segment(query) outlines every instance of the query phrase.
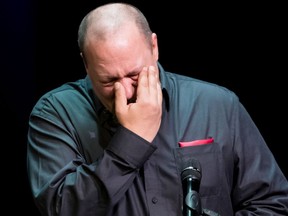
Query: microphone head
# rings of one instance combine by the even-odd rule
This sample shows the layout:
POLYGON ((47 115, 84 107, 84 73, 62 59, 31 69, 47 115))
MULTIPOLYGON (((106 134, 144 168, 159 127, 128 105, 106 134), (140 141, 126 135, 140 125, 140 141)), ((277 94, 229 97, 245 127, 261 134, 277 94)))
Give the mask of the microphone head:
POLYGON ((200 181, 202 176, 201 173, 201 166, 200 162, 197 159, 191 158, 183 162, 182 164, 181 179, 183 180, 189 177, 196 179, 200 181))

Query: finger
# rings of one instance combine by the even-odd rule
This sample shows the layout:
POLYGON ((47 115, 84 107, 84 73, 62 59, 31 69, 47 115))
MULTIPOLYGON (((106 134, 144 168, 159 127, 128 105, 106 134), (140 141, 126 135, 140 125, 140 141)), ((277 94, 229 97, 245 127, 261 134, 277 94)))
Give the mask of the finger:
POLYGON ((115 82, 114 86, 115 96, 115 112, 117 116, 117 113, 121 112, 126 108, 127 104, 127 100, 124 88, 120 82, 115 82))
POLYGON ((158 82, 157 83, 157 94, 158 104, 161 105, 162 105, 163 96, 162 91, 162 89, 160 81, 158 82))
POLYGON ((149 69, 149 92, 152 97, 151 97, 154 101, 154 102, 158 104, 162 104, 162 94, 161 87, 159 79, 158 70, 157 72, 154 66, 150 66, 149 69))
POLYGON ((146 97, 148 93, 148 68, 146 67, 144 67, 140 73, 139 76, 138 80, 137 95, 137 100, 142 97, 146 97))
POLYGON ((149 92, 151 95, 155 95, 157 91, 157 84, 156 71, 154 67, 153 66, 149 66, 148 71, 148 78, 149 92))
POLYGON ((156 84, 157 86, 156 85, 157 96, 159 106, 160 104, 162 105, 163 96, 162 91, 161 83, 160 81, 160 77, 159 72, 160 74, 159 70, 158 73, 154 67, 155 71, 155 76, 156 84))

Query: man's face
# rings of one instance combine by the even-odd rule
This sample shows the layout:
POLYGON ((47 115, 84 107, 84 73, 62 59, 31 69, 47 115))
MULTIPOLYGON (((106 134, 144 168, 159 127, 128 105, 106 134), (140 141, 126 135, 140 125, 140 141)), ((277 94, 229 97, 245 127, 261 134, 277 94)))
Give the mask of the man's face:
POLYGON ((113 112, 114 108, 114 100, 115 96, 114 91, 114 84, 116 81, 121 83, 124 87, 126 93, 127 103, 136 102, 137 94, 138 77, 144 66, 154 66, 157 70, 158 52, 157 38, 155 34, 151 34, 152 46, 148 45, 144 37, 132 26, 127 31, 120 31, 123 33, 112 36, 109 40, 93 43, 93 39, 89 40, 85 54, 86 68, 88 74, 92 82, 95 93, 102 103, 109 111, 113 112))

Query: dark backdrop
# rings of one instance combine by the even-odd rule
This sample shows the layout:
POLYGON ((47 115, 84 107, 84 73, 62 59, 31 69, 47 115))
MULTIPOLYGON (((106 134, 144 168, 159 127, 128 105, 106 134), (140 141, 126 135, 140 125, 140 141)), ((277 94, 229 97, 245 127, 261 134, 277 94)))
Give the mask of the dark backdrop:
MULTIPOLYGON (((159 1, 125 1, 133 3, 143 11, 151 25, 152 30, 158 34, 160 61, 166 70, 194 77, 226 86, 237 94, 259 128, 283 171, 288 177, 288 169, 285 149, 287 143, 285 135, 287 127, 285 123, 287 118, 285 81, 284 76, 287 71, 287 36, 286 31, 287 25, 284 18, 284 5, 269 4, 261 2, 257 4, 227 3, 195 3, 187 1, 173 1, 162 4, 159 1)), ((1 93, 2 133, 2 164, 1 175, 4 194, 4 207, 10 213, 22 213, 30 215, 38 215, 32 200, 26 174, 26 140, 28 117, 33 106, 43 93, 58 86, 62 83, 84 77, 85 73, 77 46, 77 32, 79 23, 85 14, 93 8, 106 1, 70 1, 66 3, 59 1, 5 0, 0 3, 1 25, 1 93)))

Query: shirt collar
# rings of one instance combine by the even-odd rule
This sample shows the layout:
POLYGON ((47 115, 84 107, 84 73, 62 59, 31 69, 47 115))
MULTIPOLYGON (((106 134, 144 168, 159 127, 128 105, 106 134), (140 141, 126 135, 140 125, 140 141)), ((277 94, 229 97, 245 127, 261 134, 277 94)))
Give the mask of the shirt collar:
POLYGON ((167 73, 166 72, 163 68, 159 62, 158 61, 158 66, 160 79, 162 91, 163 99, 163 110, 165 107, 167 111, 169 111, 170 105, 170 96, 168 96, 172 93, 168 91, 171 89, 170 86, 171 85, 168 81, 167 73))

